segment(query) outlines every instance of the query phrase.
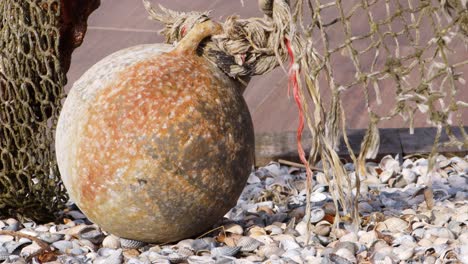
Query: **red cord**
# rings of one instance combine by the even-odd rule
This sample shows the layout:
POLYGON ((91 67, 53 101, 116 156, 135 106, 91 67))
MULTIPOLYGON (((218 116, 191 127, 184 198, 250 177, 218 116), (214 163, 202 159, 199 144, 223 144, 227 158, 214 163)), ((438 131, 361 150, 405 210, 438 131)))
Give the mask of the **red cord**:
POLYGON ((306 167, 307 178, 311 179, 312 175, 309 163, 306 158, 304 150, 301 143, 302 135, 304 128, 304 115, 302 103, 300 99, 299 92, 299 87, 297 78, 298 74, 298 69, 294 67, 295 61, 294 53, 293 52, 290 41, 285 37, 285 44, 287 48, 289 57, 289 72, 288 93, 289 95, 292 85, 294 98, 298 108, 299 116, 299 122, 297 130, 297 145, 299 157, 301 161, 306 167))

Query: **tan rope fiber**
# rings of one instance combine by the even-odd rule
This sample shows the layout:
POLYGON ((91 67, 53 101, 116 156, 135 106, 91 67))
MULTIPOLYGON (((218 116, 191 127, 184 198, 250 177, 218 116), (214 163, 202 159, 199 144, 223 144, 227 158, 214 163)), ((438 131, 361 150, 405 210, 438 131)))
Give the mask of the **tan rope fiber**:
MULTIPOLYGON (((360 181, 366 179, 366 160, 377 157, 380 141, 378 122, 400 116, 409 123, 411 133, 413 129, 413 121, 416 111, 425 114, 428 122, 438 128, 431 157, 435 157, 442 127, 450 139, 447 145, 468 148, 468 138, 463 126, 463 113, 468 105, 457 96, 464 90, 468 57, 467 52, 454 54, 453 47, 467 44, 467 2, 462 0, 440 1, 408 0, 355 0, 351 1, 299 0, 289 2, 284 0, 261 0, 259 5, 265 14, 263 18, 241 19, 235 16, 229 17, 223 24, 224 33, 213 37, 204 44, 200 51, 203 55, 217 64, 229 76, 240 79, 266 73, 281 65, 291 76, 291 69, 284 65, 290 60, 285 40, 290 41, 292 56, 295 63, 291 66, 297 74, 298 98, 304 110, 304 118, 312 136, 309 160, 311 164, 321 160, 336 206, 342 206, 354 221, 354 226, 359 225, 359 214, 356 207, 360 191, 360 181), (362 142, 359 156, 353 153, 346 132, 346 122, 347 118, 342 99, 352 89, 360 89, 370 121, 367 132, 362 142), (342 135, 356 169, 355 177, 349 178, 336 152, 342 135), (386 114, 377 114, 382 100, 380 90, 382 85, 395 88, 395 106, 386 114), (354 75, 353 79, 342 79, 340 72, 343 60, 354 75), (461 132, 461 138, 456 138, 452 126, 456 122, 461 132), (327 89, 332 96, 330 100, 325 100, 323 95, 327 89), (360 18, 365 24, 356 23, 360 18)), ((151 18, 167 25, 162 32, 168 43, 178 42, 194 24, 208 19, 209 12, 178 13, 161 7, 155 11, 147 0, 143 0, 151 18)))

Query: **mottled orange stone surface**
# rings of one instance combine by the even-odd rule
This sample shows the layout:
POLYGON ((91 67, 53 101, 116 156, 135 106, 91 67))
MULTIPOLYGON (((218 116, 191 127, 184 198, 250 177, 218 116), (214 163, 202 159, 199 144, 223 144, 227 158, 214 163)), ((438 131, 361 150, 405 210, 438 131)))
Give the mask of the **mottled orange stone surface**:
MULTIPOLYGON (((94 92, 79 85, 67 100, 59 124, 57 149, 58 157, 63 153, 63 157, 59 164, 67 188, 71 196, 87 216, 106 230, 120 237, 150 242, 168 242, 196 235, 210 229, 236 202, 245 184, 253 164, 254 156, 254 138, 252 122, 239 85, 225 75, 214 65, 193 53, 177 50, 141 59, 122 69, 103 86, 94 84, 91 77, 89 83, 97 87, 94 92), (73 119, 81 125, 66 129, 66 123, 73 123, 73 119), (73 111, 72 104, 83 109, 73 111)), ((101 70, 97 69, 95 74, 99 76, 101 70)))

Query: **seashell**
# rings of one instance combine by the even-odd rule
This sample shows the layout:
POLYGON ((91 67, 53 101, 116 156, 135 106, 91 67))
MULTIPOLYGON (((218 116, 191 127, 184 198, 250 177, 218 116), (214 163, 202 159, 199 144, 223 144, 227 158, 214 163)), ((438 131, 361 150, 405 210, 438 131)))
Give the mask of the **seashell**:
POLYGON ((431 235, 435 237, 442 238, 454 239, 455 237, 453 233, 447 228, 443 227, 435 227, 431 228, 428 228, 426 231, 426 236, 431 235))
POLYGON ((85 239, 90 241, 95 244, 99 244, 102 243, 102 242, 105 237, 105 235, 100 231, 99 230, 94 228, 95 227, 89 227, 91 228, 86 228, 79 231, 78 236, 81 239, 85 239))
POLYGON ((176 250, 176 253, 182 256, 184 256, 188 257, 194 255, 194 253, 192 249, 185 247, 181 247, 176 250))
POLYGON ((388 263, 394 263, 391 258, 392 256, 393 258, 393 248, 390 246, 386 245, 386 243, 384 242, 385 245, 380 247, 375 248, 372 252, 371 257, 372 263, 376 263, 380 261, 385 261, 386 258, 390 258, 390 262, 388 263))
POLYGON ((400 247, 396 247, 393 249, 393 253, 397 256, 399 260, 404 261, 409 260, 414 254, 414 247, 412 246, 398 246, 400 247))
POLYGON ((399 218, 393 217, 377 224, 376 226, 376 230, 380 232, 385 231, 389 231, 390 233, 394 233, 403 232, 408 226, 408 222, 405 221, 399 218))
POLYGON ((371 244, 375 242, 378 238, 377 233, 373 230, 367 232, 361 231, 359 231, 358 234, 359 239, 358 242, 368 247, 369 248, 371 244))
POLYGON ((327 200, 327 196, 324 194, 320 192, 313 192, 312 194, 311 192, 310 202, 319 203, 327 200))
POLYGON ((266 234, 273 235, 278 235, 283 233, 283 229, 275 225, 270 225, 264 228, 264 230, 268 233, 266 234))
POLYGON ((0 245, 7 242, 15 240, 14 239, 14 237, 9 235, 0 235, 0 245))
POLYGON ((383 157, 380 162, 379 165, 380 168, 385 172, 385 171, 398 172, 400 171, 400 168, 399 161, 389 155, 383 157))
POLYGON ((55 233, 50 233, 46 232, 48 233, 43 233, 39 234, 38 238, 45 242, 49 243, 50 244, 60 240, 64 238, 64 236, 63 234, 55 233))
POLYGON ((36 254, 42 250, 42 249, 39 245, 34 242, 33 243, 23 248, 22 249, 19 255, 24 258, 26 258, 29 256, 36 254))
POLYGON ((211 254, 213 257, 224 256, 232 256, 236 255, 239 251, 241 247, 237 246, 238 247, 231 247, 226 246, 222 247, 216 247, 212 249, 211 250, 211 254))
POLYGON ((237 224, 229 224, 225 226, 224 227, 224 231, 227 233, 231 233, 235 234, 242 235, 244 231, 242 227, 243 226, 241 226, 237 224))
POLYGON ((406 182, 408 184, 416 182, 417 176, 417 175, 414 171, 410 169, 404 168, 401 173, 403 177, 403 178, 406 182))
POLYGON ((310 222, 312 223, 316 223, 322 220, 325 216, 325 212, 322 208, 316 207, 311 209, 311 213, 310 222))
POLYGON ((177 247, 182 248, 188 248, 193 250, 193 244, 195 240, 193 239, 186 239, 179 241, 176 245, 177 247))
POLYGON ((453 157, 450 159, 452 167, 458 172, 461 173, 465 172, 468 168, 468 162, 463 159, 459 157, 453 157))
POLYGON ((322 221, 318 223, 317 223, 314 229, 314 233, 320 236, 329 236, 330 232, 331 234, 332 227, 330 223, 326 221, 322 221))
POLYGON ((267 245, 260 247, 259 251, 259 255, 264 257, 269 258, 274 255, 279 256, 281 256, 285 251, 276 245, 274 244, 270 244, 268 245, 267 245))
POLYGON ((281 256, 282 259, 289 259, 293 261, 293 263, 302 263, 303 261, 301 256, 301 252, 297 249, 290 249, 283 253, 281 256))
POLYGON ((193 250, 197 252, 200 251, 208 251, 212 248, 211 245, 213 243, 204 239, 195 239, 192 244, 192 246, 193 250))
POLYGON ((212 257, 208 256, 192 256, 188 258, 187 261, 190 264, 215 264, 215 260, 212 257))
POLYGON ((344 229, 338 228, 334 228, 336 229, 332 229, 332 234, 335 238, 339 239, 349 233, 350 232, 344 229))
POLYGON ((416 241, 415 240, 412 235, 405 235, 396 237, 395 238, 393 241, 392 246, 414 246, 416 241))
POLYGON ((248 184, 252 184, 261 183, 261 182, 260 178, 253 173, 252 172, 249 176, 249 177, 247 181, 248 184))
POLYGON ((117 250, 106 248, 102 248, 97 251, 98 255, 94 261, 93 260, 93 264, 119 264, 123 263, 123 253, 122 249, 115 249, 117 250))
POLYGON ((300 235, 304 235, 308 233, 308 225, 305 221, 301 221, 296 225, 295 229, 300 235))
POLYGON ((259 241, 251 237, 244 237, 246 236, 242 237, 237 241, 237 247, 240 247, 240 251, 245 252, 250 252, 255 250, 260 246, 263 244, 259 241))
MULTIPOLYGON (((335 253, 330 253, 329 255, 325 257, 329 262, 327 263, 342 264, 350 264, 357 263, 356 257, 354 256, 348 256, 344 257, 339 255, 335 253)), ((344 254, 346 253, 341 253, 344 254)))
POLYGON ((94 251, 97 250, 98 246, 90 241, 85 239, 81 239, 79 240, 73 240, 73 242, 78 242, 78 247, 80 247, 85 248, 90 251, 94 251))
POLYGON ((452 220, 452 222, 451 220, 447 226, 447 227, 451 232, 457 236, 462 232, 464 224, 463 224, 460 222, 459 222, 452 220))
POLYGON ((352 232, 349 232, 345 234, 339 238, 339 241, 342 242, 348 242, 357 243, 358 241, 358 237, 356 233, 352 232))
POLYGON ((69 235, 71 236, 78 237, 83 230, 86 230, 95 229, 95 227, 89 225, 81 224, 76 226, 64 229, 63 229, 59 226, 52 226, 50 230, 48 230, 52 233, 57 233, 65 235, 69 235))
MULTIPOLYGON (((358 246, 356 243, 347 241, 346 242, 342 242, 340 241, 336 243, 334 247, 335 253, 336 253, 340 250, 344 251, 348 251, 349 255, 355 256, 356 255, 358 250, 358 246)), ((338 255, 343 256, 345 255, 338 254, 338 255)))
POLYGON ((147 245, 147 243, 142 241, 132 240, 130 239, 120 238, 120 243, 122 248, 133 249, 137 249, 142 247, 146 245, 147 245))
POLYGON ((272 162, 263 168, 266 169, 272 176, 277 177, 282 175, 285 174, 286 171, 281 169, 281 167, 279 163, 275 162, 272 162))
POLYGON ((285 239, 280 241, 280 247, 284 249, 286 251, 293 249, 301 248, 300 247, 300 245, 293 240, 285 239))
POLYGON ((0 261, 3 261, 8 259, 11 254, 10 254, 6 248, 0 246, 0 261))
POLYGON ((174 264, 186 262, 188 256, 181 255, 176 253, 172 253, 168 255, 167 258, 171 263, 176 263, 174 264))
POLYGON ((20 225, 21 225, 19 221, 15 219, 11 218, 8 219, 4 221, 8 225, 2 229, 4 230, 11 231, 18 231, 20 229, 20 225))
POLYGON ((385 170, 387 171, 383 171, 379 176, 379 179, 381 183, 388 183, 388 182, 392 177, 394 174, 394 172, 390 170, 385 170))
POLYGON ((55 242, 50 245, 55 248, 61 252, 61 253, 65 253, 69 250, 73 248, 73 243, 69 241, 64 240, 60 240, 55 242))
POLYGON ((457 211, 454 216, 454 220, 460 222, 468 222, 468 208, 465 207, 464 209, 460 210, 457 211))
POLYGON ((102 242, 102 245, 104 248, 117 249, 121 247, 121 244, 120 240, 117 236, 113 235, 108 235, 107 238, 106 236, 102 242))
POLYGON ((247 233, 248 236, 255 238, 259 236, 262 236, 267 234, 264 228, 262 228, 258 226, 253 226, 255 227, 250 228, 248 232, 247 233))

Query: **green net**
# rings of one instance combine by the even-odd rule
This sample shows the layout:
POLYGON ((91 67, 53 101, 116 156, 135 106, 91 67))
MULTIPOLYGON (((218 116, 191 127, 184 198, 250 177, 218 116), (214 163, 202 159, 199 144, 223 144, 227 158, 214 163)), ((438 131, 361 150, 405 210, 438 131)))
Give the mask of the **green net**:
POLYGON ((59 49, 60 33, 59 27, 61 7, 61 0, 39 1, 1 0, 0 5, 0 118, 0 217, 19 215, 37 220, 51 220, 67 200, 66 192, 60 180, 53 147, 54 132, 64 94, 63 87, 66 81, 65 73, 61 65, 59 49))

